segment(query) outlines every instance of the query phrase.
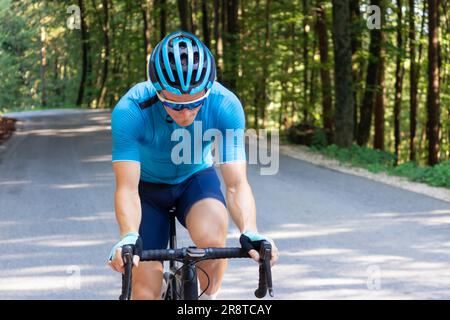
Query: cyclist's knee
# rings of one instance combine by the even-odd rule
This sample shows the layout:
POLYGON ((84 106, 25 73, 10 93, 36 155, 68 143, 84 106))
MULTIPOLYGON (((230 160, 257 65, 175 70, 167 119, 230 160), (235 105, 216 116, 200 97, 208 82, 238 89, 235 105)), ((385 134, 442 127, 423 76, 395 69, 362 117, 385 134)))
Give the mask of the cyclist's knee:
POLYGON ((153 287, 146 285, 137 285, 133 288, 132 293, 132 299, 135 300, 156 300, 161 299, 161 296, 160 287, 159 285, 157 289, 155 285, 153 287))
POLYGON ((163 275, 163 265, 159 262, 141 262, 138 268, 133 269, 132 297, 132 298, 138 300, 155 300, 161 298, 161 287, 163 275))
POLYGON ((209 232, 204 234, 199 237, 195 237, 194 241, 198 247, 224 247, 226 243, 226 234, 223 234, 219 232, 209 232))
POLYGON ((215 199, 204 199, 196 203, 191 209, 187 217, 187 225, 192 239, 198 247, 223 247, 226 242, 228 228, 228 215, 226 209, 221 202, 215 199))

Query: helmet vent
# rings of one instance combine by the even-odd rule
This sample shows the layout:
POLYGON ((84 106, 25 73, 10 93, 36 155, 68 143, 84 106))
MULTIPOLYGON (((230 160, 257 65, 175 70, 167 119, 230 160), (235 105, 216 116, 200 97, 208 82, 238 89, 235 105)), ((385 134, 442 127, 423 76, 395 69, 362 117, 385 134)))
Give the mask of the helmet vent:
POLYGON ((175 60, 173 52, 169 52, 168 57, 169 55, 169 60, 170 64, 175 64, 175 60))
POLYGON ((184 67, 185 66, 188 64, 188 55, 186 54, 181 54, 180 59, 181 57, 181 63, 184 67))

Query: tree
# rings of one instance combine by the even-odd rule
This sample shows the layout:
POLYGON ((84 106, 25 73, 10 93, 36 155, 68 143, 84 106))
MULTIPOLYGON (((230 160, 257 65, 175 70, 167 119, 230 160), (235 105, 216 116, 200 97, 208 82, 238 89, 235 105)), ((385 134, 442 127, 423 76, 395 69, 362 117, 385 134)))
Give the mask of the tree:
POLYGON ((399 149, 401 141, 400 138, 400 118, 402 98, 403 81, 404 71, 404 55, 403 38, 402 5, 402 0, 397 0, 397 49, 396 60, 395 83, 394 113, 394 135, 395 139, 394 146, 394 150, 396 158, 396 163, 398 163, 399 157, 399 149))
POLYGON ((316 8, 316 31, 319 43, 320 65, 321 88, 322 92, 322 106, 323 128, 327 133, 331 133, 333 129, 332 98, 331 75, 330 77, 328 50, 328 40, 325 11, 324 6, 321 0, 318 0, 316 8))
POLYGON ((165 37, 166 33, 166 29, 167 7, 166 0, 159 0, 159 3, 158 3, 160 11, 160 40, 161 40, 165 37))
POLYGON ((427 126, 428 148, 428 165, 436 165, 439 161, 439 109, 440 105, 439 96, 439 85, 440 83, 438 62, 439 52, 439 0, 429 0, 428 13, 428 28, 429 32, 428 37, 428 81, 427 104, 427 126))
MULTIPOLYGON (((370 31, 369 60, 367 68, 365 89, 360 111, 360 118, 358 128, 357 143, 362 146, 367 144, 370 137, 370 133, 375 100, 375 95, 377 88, 377 83, 379 79, 378 73, 380 65, 381 42, 382 42, 380 29, 375 28, 370 31)), ((371 4, 380 7, 380 0, 372 0, 371 4)))
POLYGON ((210 32, 208 14, 207 5, 206 0, 202 0, 201 4, 202 10, 202 24, 203 36, 205 45, 209 48, 211 43, 210 38, 210 32))
POLYGON ((415 19, 414 0, 410 0, 409 5, 410 9, 409 16, 409 31, 410 53, 410 59, 411 63, 410 70, 410 153, 409 157, 411 161, 416 161, 416 136, 417 124, 418 102, 418 86, 421 74, 420 69, 422 58, 423 41, 419 41, 423 38, 425 27, 427 1, 424 2, 419 38, 418 56, 416 54, 416 50, 415 19))
POLYGON ((239 30, 238 25, 238 0, 226 0, 226 7, 221 8, 226 12, 226 31, 224 35, 225 40, 224 43, 224 48, 226 48, 223 53, 224 63, 224 79, 225 83, 229 88, 230 90, 235 91, 236 87, 238 72, 237 74, 238 66, 238 56, 239 52, 238 47, 239 30))
POLYGON ((148 77, 147 76, 147 65, 150 53, 151 53, 152 47, 151 49, 150 34, 149 21, 150 17, 149 17, 151 9, 152 9, 152 4, 151 0, 141 0, 141 10, 143 21, 143 36, 146 61, 145 59, 145 65, 142 69, 144 72, 144 78, 148 77))
POLYGON ((353 139, 353 99, 352 60, 351 49, 350 26, 349 0, 333 0, 333 29, 334 51, 335 73, 335 143, 340 147, 351 147, 353 139))
POLYGON ((47 52, 46 37, 47 35, 46 30, 44 24, 40 29, 40 39, 41 47, 40 54, 41 52, 40 58, 41 56, 40 66, 41 88, 41 105, 43 106, 47 106, 47 90, 46 81, 47 59, 47 52))
POLYGON ((308 5, 307 0, 302 0, 303 24, 303 52, 302 56, 303 56, 302 60, 304 65, 303 76, 303 119, 304 123, 308 123, 308 113, 309 109, 308 104, 308 79, 309 65, 308 50, 310 50, 308 43, 308 29, 309 31, 308 18, 309 15, 308 10, 308 5))
MULTIPOLYGON (((377 84, 375 100, 374 119, 374 127, 375 131, 374 138, 374 149, 384 150, 384 136, 385 126, 384 122, 385 118, 385 104, 386 106, 385 98, 386 100, 385 93, 386 90, 385 85, 385 70, 386 56, 385 45, 386 37, 385 33, 381 28, 380 33, 380 48, 378 61, 378 65, 377 84)), ((380 18, 382 27, 384 25, 384 15, 385 5, 384 0, 381 0, 379 4, 380 8, 381 17, 380 18)))
POLYGON ((189 18, 190 20, 189 13, 189 7, 188 9, 189 4, 187 0, 177 0, 178 7, 180 20, 180 26, 182 30, 191 32, 191 27, 189 24, 189 18))
POLYGON ((81 30, 82 58, 82 63, 80 83, 79 87, 77 100, 75 105, 81 106, 83 102, 84 94, 85 92, 86 80, 88 76, 88 72, 90 71, 89 54, 89 48, 90 50, 89 42, 89 38, 88 27, 86 21, 86 11, 85 6, 83 0, 78 0, 78 4, 80 8, 81 30))
POLYGON ((214 48, 214 53, 216 57, 217 60, 219 56, 219 44, 220 38, 219 40, 219 35, 220 29, 219 31, 220 13, 219 15, 220 4, 219 0, 214 0, 214 15, 213 28, 214 48))
POLYGON ((358 91, 363 74, 363 70, 361 61, 359 61, 358 54, 361 49, 362 43, 362 36, 361 27, 362 23, 359 0, 350 0, 351 28, 351 36, 352 58, 353 65, 352 68, 352 73, 354 85, 353 96, 353 106, 354 112, 353 116, 354 120, 354 138, 356 141, 357 135, 359 110, 358 109, 358 91))
POLYGON ((110 55, 110 33, 109 8, 109 4, 108 0, 102 0, 102 14, 99 13, 97 7, 95 0, 92 0, 93 7, 96 13, 97 18, 101 25, 102 32, 103 38, 103 44, 102 53, 103 59, 102 70, 98 79, 99 87, 99 93, 97 101, 97 107, 103 108, 105 105, 107 89, 106 84, 108 76, 110 55))

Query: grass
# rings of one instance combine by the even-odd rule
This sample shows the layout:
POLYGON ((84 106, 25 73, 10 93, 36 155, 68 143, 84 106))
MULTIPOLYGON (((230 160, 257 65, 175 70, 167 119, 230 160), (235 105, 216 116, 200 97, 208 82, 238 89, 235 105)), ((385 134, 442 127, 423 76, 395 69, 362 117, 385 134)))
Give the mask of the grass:
POLYGON ((319 146, 311 146, 310 150, 321 153, 326 156, 337 160, 343 164, 349 164, 352 166, 364 168, 371 172, 384 172, 390 175, 405 177, 411 181, 420 182, 433 186, 450 188, 450 160, 444 161, 435 166, 420 166, 413 162, 404 163, 397 166, 395 164, 395 154, 366 147, 362 147, 355 145, 348 149, 340 148, 335 145, 330 145, 325 147, 319 146))

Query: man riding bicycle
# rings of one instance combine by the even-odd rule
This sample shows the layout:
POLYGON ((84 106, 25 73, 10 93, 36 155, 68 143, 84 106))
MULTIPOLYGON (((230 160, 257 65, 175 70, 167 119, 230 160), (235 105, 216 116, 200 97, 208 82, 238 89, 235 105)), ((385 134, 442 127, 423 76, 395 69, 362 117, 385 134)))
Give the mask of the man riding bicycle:
MULTIPOLYGON (((206 46, 194 35, 180 30, 167 36, 153 49, 148 64, 148 81, 137 84, 122 97, 113 110, 111 123, 113 144, 112 149, 113 167, 116 179, 115 210, 122 239, 112 248, 108 262, 114 271, 124 272, 121 249, 125 244, 134 246, 133 299, 160 299, 163 274, 162 262, 138 262, 141 250, 166 249, 169 238, 169 209, 175 206, 177 219, 188 231, 192 240, 197 247, 225 247, 228 228, 228 210, 234 222, 241 232, 240 242, 254 260, 259 261, 258 244, 266 238, 257 232, 255 202, 246 175, 245 149, 243 135, 228 137, 227 130, 242 131, 246 128, 242 105, 235 95, 215 80, 216 72, 214 57, 206 46), (195 146, 199 126, 204 132, 212 128, 221 133, 224 140, 219 149, 220 169, 226 188, 226 203, 220 188, 220 181, 214 169, 211 152, 212 141, 201 141, 201 146, 195 146), (192 157, 198 161, 174 162, 175 133, 177 131, 189 135, 188 146, 193 146, 192 154, 183 149, 183 159, 192 157)), ((207 260, 198 264, 209 276, 210 284, 202 299, 214 299, 220 287, 228 260, 207 260)), ((208 277, 200 272, 198 276, 202 292, 208 286, 208 277)), ((273 246, 271 264, 277 260, 278 254, 274 242, 270 240, 273 246)))

